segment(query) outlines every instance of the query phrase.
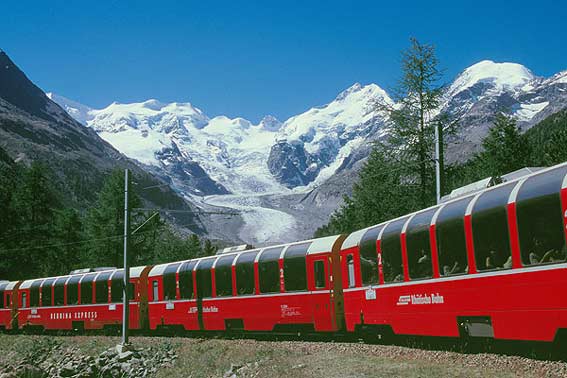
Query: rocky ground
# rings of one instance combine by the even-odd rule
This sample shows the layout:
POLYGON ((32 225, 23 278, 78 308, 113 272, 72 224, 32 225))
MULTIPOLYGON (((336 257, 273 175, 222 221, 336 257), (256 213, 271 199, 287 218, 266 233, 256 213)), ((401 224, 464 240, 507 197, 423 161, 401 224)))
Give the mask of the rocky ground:
POLYGON ((37 378, 50 377, 169 377, 216 377, 229 378, 252 377, 315 377, 328 378, 351 377, 567 377, 567 363, 559 361, 549 361, 517 356, 481 353, 461 353, 441 350, 427 350, 410 347, 356 343, 343 343, 292 341, 263 341, 247 339, 234 340, 218 339, 138 337, 131 339, 135 351, 118 353, 114 347, 120 341, 116 337, 86 337, 24 336, 0 335, 0 378, 17 377, 37 378))

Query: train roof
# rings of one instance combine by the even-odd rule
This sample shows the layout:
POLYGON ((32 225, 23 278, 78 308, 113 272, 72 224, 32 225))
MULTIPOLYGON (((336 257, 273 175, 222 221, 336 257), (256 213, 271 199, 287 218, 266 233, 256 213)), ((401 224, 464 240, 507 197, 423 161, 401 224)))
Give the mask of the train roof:
MULTIPOLYGON (((436 208, 440 208, 449 204, 469 198, 473 198, 480 195, 513 183, 517 184, 521 181, 558 169, 567 168, 567 162, 546 168, 535 167, 523 168, 513 172, 500 176, 503 178, 503 182, 485 188, 463 193, 460 195, 446 200, 432 206, 385 221, 360 230, 355 231, 349 235, 342 245, 343 250, 359 246, 363 236, 368 230, 391 223, 400 219, 413 216, 420 213, 436 208)), ((486 184, 485 179, 479 182, 486 184)), ((567 175, 563 180, 567 180, 567 175)), ((478 183, 473 183, 472 186, 478 183)))
POLYGON ((224 253, 216 255, 208 256, 192 259, 166 263, 157 265, 152 268, 149 274, 150 277, 153 277, 163 275, 167 267, 176 264, 185 263, 191 261, 199 261, 207 259, 214 259, 216 260, 228 256, 237 256, 244 253, 254 252, 259 253, 265 250, 274 248, 287 247, 309 243, 310 243, 305 255, 310 255, 328 252, 330 252, 335 242, 339 239, 341 235, 332 236, 315 239, 304 240, 291 243, 277 245, 260 248, 239 251, 224 253))
MULTIPOLYGON (((79 277, 85 276, 89 274, 95 274, 108 273, 110 272, 115 273, 122 272, 125 270, 113 268, 105 270, 73 274, 49 277, 31 279, 23 281, 19 289, 25 289, 30 288, 33 282, 39 281, 43 281, 51 279, 55 280, 60 278, 79 277)), ((142 272, 147 266, 139 266, 137 267, 130 268, 130 278, 139 278, 142 272)))

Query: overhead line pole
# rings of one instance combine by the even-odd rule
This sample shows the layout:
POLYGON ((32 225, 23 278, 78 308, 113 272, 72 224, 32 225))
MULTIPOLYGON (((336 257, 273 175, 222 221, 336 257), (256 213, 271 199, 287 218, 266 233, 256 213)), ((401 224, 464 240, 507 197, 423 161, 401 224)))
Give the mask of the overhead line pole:
POLYGON ((123 300, 122 346, 128 345, 129 317, 129 281, 130 273, 128 257, 128 252, 130 228, 129 193, 128 194, 129 186, 129 170, 125 168, 125 174, 124 178, 125 182, 124 187, 124 238, 124 260, 123 267, 124 265, 123 300))
POLYGON ((439 204, 441 197, 441 182, 440 159, 440 132, 439 128, 441 127, 440 123, 435 123, 435 157, 436 179, 436 203, 439 204))

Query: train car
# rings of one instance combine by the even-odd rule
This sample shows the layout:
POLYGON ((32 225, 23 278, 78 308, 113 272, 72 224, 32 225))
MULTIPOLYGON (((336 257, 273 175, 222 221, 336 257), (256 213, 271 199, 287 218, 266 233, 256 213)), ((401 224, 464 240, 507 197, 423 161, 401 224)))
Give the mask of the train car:
MULTIPOLYGON (((123 269, 108 270, 63 276, 28 280, 22 282, 18 290, 18 328, 23 329, 48 330, 118 330, 122 322, 123 269)), ((130 329, 143 329, 147 323, 147 274, 151 267, 137 267, 131 269, 130 278, 130 329)))
POLYGON ((272 331, 287 332, 308 331, 331 332, 339 330, 343 323, 342 289, 339 280, 333 280, 332 276, 340 276, 339 250, 345 236, 335 236, 325 238, 238 252, 155 266, 149 273, 149 323, 152 330, 163 327, 168 327, 192 331, 272 331))
POLYGON ((352 233, 344 242, 341 250, 346 326, 348 331, 361 330, 370 333, 457 337, 462 336, 552 342, 567 329, 567 297, 562 294, 562 288, 567 286, 566 242, 567 212, 567 164, 562 164, 471 194, 352 233))
POLYGON ((17 315, 17 301, 12 301, 12 298, 16 295, 18 287, 22 283, 19 281, 14 281, 12 282, 4 281, 0 283, 0 330, 11 330, 17 328, 17 321, 16 323, 17 315))

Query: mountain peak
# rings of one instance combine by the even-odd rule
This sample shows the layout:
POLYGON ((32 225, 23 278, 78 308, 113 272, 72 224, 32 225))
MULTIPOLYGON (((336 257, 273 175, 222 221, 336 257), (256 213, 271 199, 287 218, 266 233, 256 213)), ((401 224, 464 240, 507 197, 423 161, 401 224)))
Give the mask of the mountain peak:
POLYGON ((360 91, 362 89, 362 85, 360 83, 356 82, 348 88, 343 91, 339 93, 335 100, 338 101, 344 100, 347 97, 353 93, 360 91))
POLYGON ((65 115, 63 111, 47 98, 44 92, 33 83, 18 67, 3 50, 0 54, 0 97, 15 106, 35 116, 48 120, 55 120, 58 116, 65 115))
POLYGON ((282 124, 278 119, 271 115, 267 115, 260 121, 259 126, 262 128, 269 131, 275 131, 279 130, 282 124))
POLYGON ((530 70, 521 64, 508 62, 498 63, 491 60, 483 60, 469 67, 462 72, 458 76, 449 89, 449 93, 455 94, 471 87, 480 82, 493 84, 496 90, 500 91, 505 90, 514 90, 527 84, 536 78, 530 70))
POLYGON ((156 99, 151 99, 144 101, 142 104, 143 107, 153 110, 158 111, 162 109, 162 108, 167 105, 163 103, 156 99))

